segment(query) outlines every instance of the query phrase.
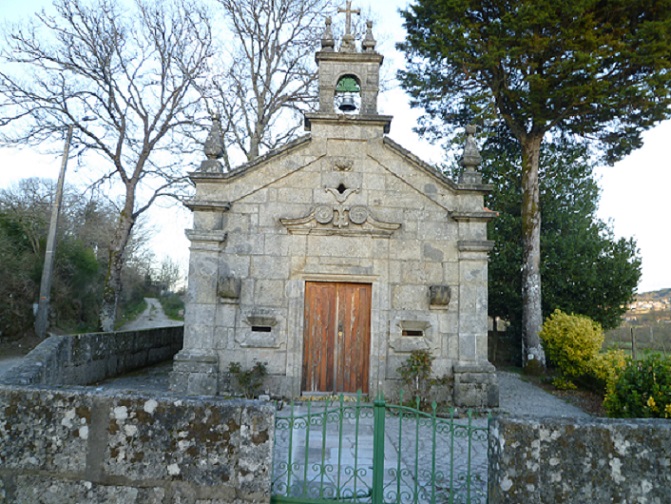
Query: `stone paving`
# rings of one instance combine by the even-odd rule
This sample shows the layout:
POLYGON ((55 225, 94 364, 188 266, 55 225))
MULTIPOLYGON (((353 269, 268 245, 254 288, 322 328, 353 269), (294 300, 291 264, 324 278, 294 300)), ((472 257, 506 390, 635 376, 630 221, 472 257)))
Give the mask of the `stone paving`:
POLYGON ((159 364, 118 377, 109 379, 92 386, 99 390, 134 392, 167 392, 169 388, 169 376, 172 369, 173 360, 169 360, 159 364))
POLYGON ((135 319, 123 325, 119 330, 123 331, 136 330, 183 325, 183 321, 172 320, 165 314, 159 300, 155 298, 145 298, 148 307, 135 319))
MULTIPOLYGON (((412 502, 419 503, 448 501, 451 492, 452 502, 485 502, 487 477, 487 418, 478 418, 469 423, 467 418, 442 418, 434 419, 392 407, 387 409, 384 432, 383 487, 385 502, 412 502)), ((311 420, 307 420, 307 408, 304 404, 278 412, 274 465, 273 493, 298 498, 337 498, 357 496, 357 502, 370 502, 373 483, 373 413, 371 405, 363 405, 359 410, 353 403, 346 403, 342 415, 339 404, 330 404, 328 415, 323 413, 324 403, 313 403, 311 420)))

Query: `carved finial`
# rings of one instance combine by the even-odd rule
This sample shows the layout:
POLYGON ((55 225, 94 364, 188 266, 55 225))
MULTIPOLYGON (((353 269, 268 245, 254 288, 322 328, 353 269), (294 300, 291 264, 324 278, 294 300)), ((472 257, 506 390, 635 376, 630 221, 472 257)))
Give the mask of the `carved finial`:
POLYGON ((372 30, 373 22, 369 20, 366 23, 366 33, 364 39, 362 43, 362 47, 364 52, 374 52, 375 47, 376 45, 376 41, 373 35, 372 30))
POLYGON ((346 13, 346 28, 345 33, 343 36, 342 43, 339 51, 348 52, 352 52, 356 50, 354 42, 354 36, 351 32, 352 14, 360 15, 361 12, 359 8, 353 9, 351 5, 353 0, 346 0, 346 8, 338 7, 338 13, 346 13))
POLYGON ((219 159, 223 157, 224 149, 223 135, 221 125, 220 114, 212 114, 212 124, 211 129, 205 143, 204 148, 205 154, 208 159, 219 159))
POLYGON ((201 163, 200 171, 217 172, 223 172, 222 164, 217 160, 223 157, 225 148, 220 116, 219 114, 212 114, 212 125, 208 136, 204 145, 204 151, 207 159, 201 163))
POLYGON ((323 34, 321 40, 321 44, 322 50, 327 51, 333 51, 335 44, 331 27, 332 21, 331 17, 327 17, 325 21, 326 26, 323 34))
POLYGON ((465 169, 459 181, 463 183, 477 184, 482 182, 482 176, 476 169, 482 161, 482 158, 477 147, 474 137, 477 130, 476 126, 472 125, 468 125, 466 128, 467 137, 465 143, 463 155, 460 163, 465 169))

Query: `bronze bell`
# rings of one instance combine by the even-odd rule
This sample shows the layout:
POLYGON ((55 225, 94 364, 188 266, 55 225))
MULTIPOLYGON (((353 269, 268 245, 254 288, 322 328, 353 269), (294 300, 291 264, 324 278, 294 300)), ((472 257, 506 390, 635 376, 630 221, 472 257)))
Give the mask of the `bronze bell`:
POLYGON ((347 94, 343 96, 338 107, 340 111, 345 112, 349 112, 356 111, 357 107, 353 97, 347 94))

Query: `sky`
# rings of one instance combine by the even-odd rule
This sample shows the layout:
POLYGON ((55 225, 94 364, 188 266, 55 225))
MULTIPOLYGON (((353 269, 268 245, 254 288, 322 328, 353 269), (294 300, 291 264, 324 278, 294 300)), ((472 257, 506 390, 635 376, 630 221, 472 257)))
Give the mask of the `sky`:
MULTIPOLYGON (((644 146, 612 167, 599 167, 597 173, 602 191, 598 214, 600 219, 610 222, 616 237, 635 237, 642 259, 642 275, 638 291, 645 292, 671 287, 671 269, 668 258, 671 247, 671 234, 667 220, 671 215, 671 121, 665 121, 644 134, 644 146)), ((190 211, 176 205, 163 203, 150 211, 148 218, 153 234, 150 244, 159 260, 166 256, 181 264, 186 272, 189 243, 184 234, 185 229, 191 227, 190 211)), ((409 97, 394 83, 379 98, 379 112, 396 117, 391 126, 390 137, 429 163, 438 163, 441 159, 441 150, 419 138, 412 130, 420 111, 409 108, 409 97)), ((380 42, 377 48, 385 57, 385 75, 393 76, 393 69, 403 65, 403 56, 395 50, 394 44, 403 40, 402 20, 397 10, 408 6, 408 0, 353 0, 353 7, 361 7, 364 13, 371 12, 376 19, 372 32, 380 42)), ((60 157, 53 155, 40 155, 31 150, 0 148, 0 188, 6 187, 25 177, 56 178, 60 167, 60 157)), ((25 18, 41 8, 51 5, 51 0, 0 0, 0 16, 6 21, 16 21, 25 18)), ((76 183, 78 175, 72 162, 68 169, 67 181, 76 183)), ((344 23, 344 15, 334 18, 334 23, 344 23)))

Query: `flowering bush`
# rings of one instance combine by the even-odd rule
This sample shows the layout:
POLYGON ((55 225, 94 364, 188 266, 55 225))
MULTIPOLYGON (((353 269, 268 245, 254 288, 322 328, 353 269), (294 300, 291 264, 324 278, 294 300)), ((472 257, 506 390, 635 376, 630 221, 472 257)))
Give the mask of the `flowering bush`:
POLYGON ((653 354, 640 361, 627 360, 626 366, 617 379, 609 388, 604 401, 604 406, 609 416, 614 417, 635 418, 644 417, 671 418, 671 358, 653 354))
POLYGON ((551 316, 546 319, 539 334, 544 346, 548 359, 558 369, 560 376, 555 383, 563 388, 570 388, 572 384, 571 379, 589 374, 590 365, 599 352, 604 340, 604 335, 601 326, 587 317, 579 315, 568 315, 559 310, 555 310, 551 316))
POLYGON ((607 352, 598 354, 593 357, 589 364, 589 368, 588 373, 590 378, 594 380, 593 388, 604 393, 610 390, 619 377, 622 371, 626 368, 627 362, 627 358, 626 353, 622 350, 608 350, 607 352))

